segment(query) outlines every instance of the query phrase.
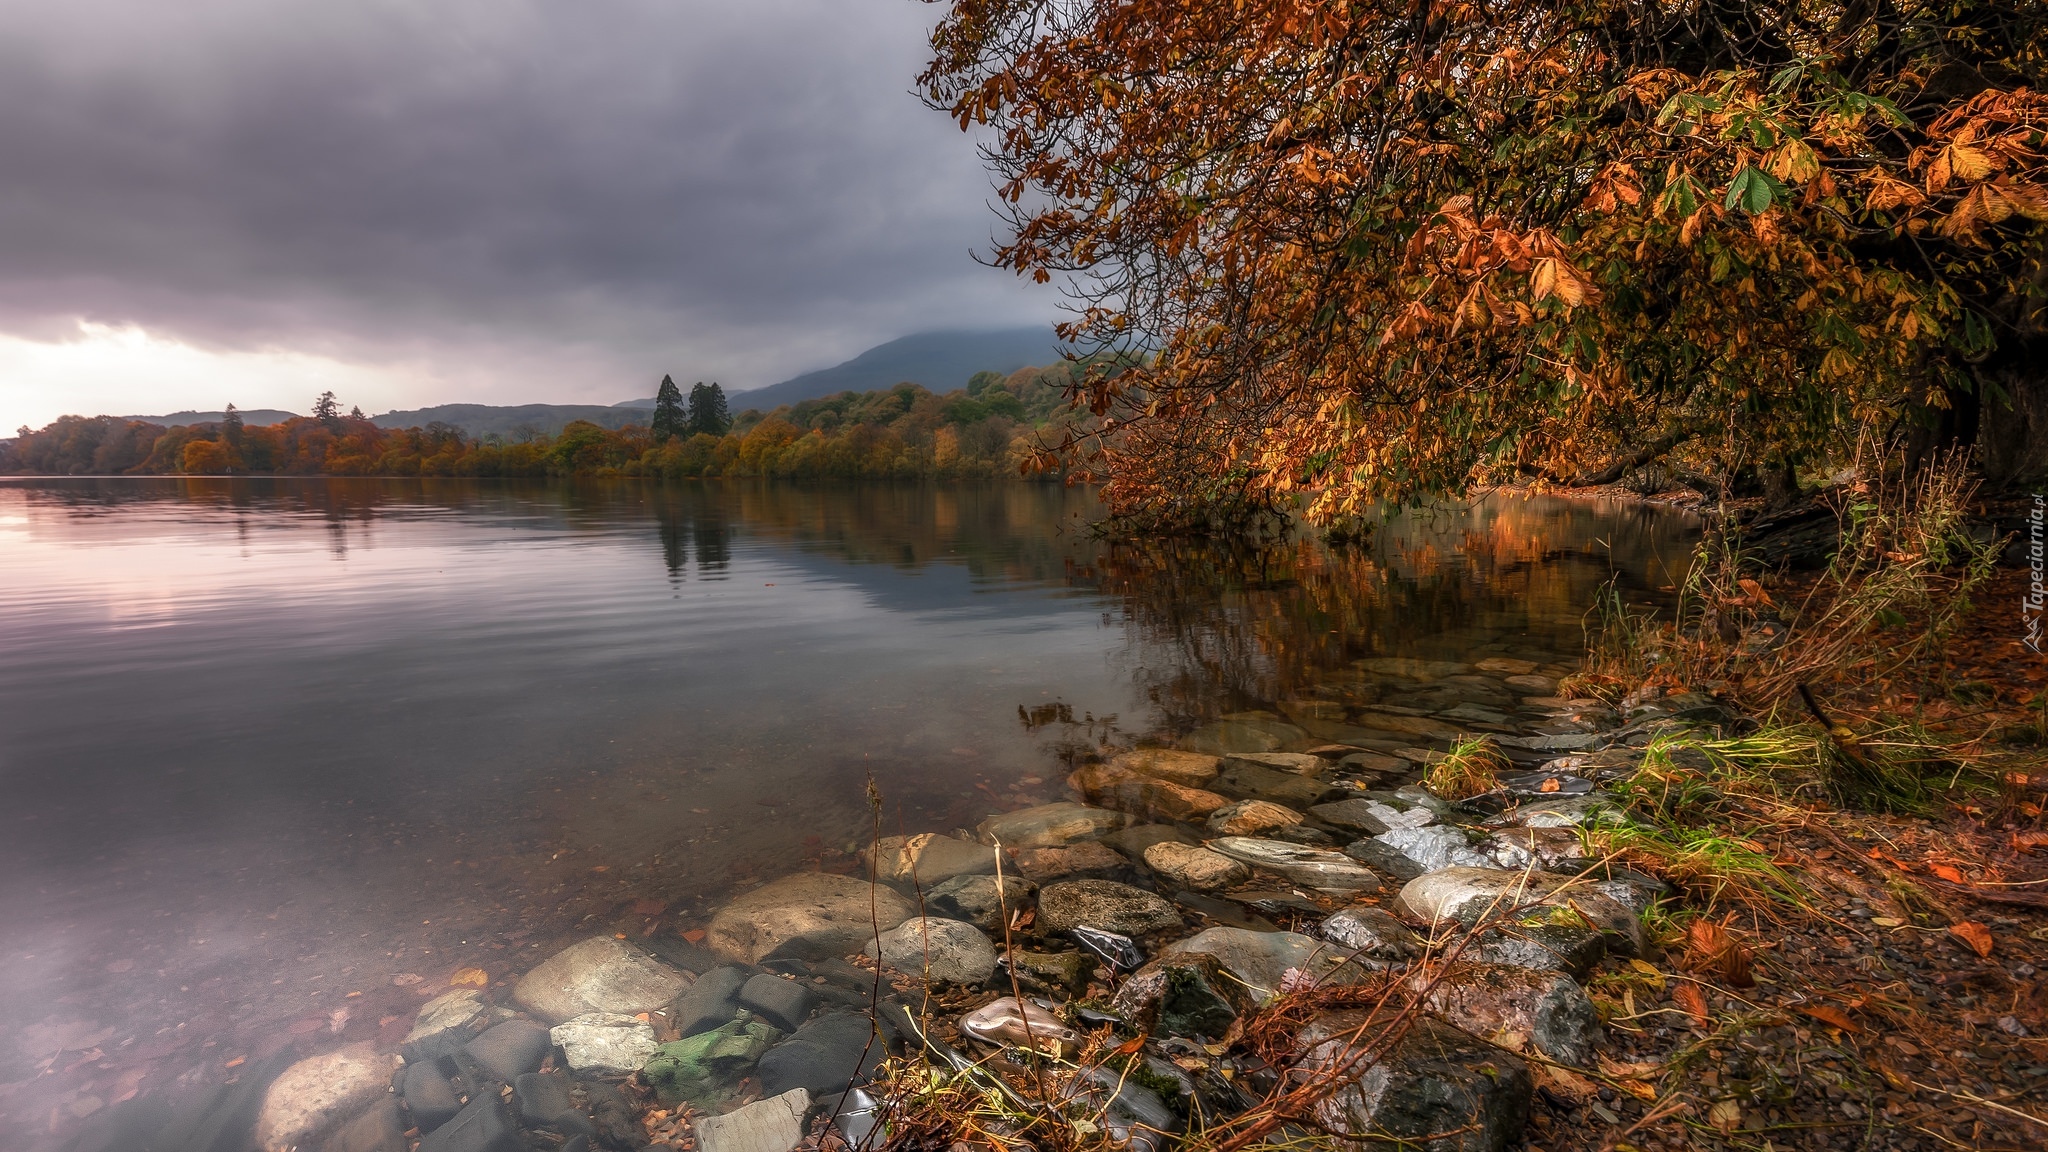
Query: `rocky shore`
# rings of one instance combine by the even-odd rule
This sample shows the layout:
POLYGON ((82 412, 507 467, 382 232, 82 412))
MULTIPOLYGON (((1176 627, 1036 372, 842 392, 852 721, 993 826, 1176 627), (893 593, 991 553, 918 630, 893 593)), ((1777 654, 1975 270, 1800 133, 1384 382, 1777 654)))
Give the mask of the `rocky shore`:
MULTIPOLYGON (((647 939, 594 935, 520 973, 457 973, 456 988, 424 1004, 401 1044, 361 1043, 299 1059, 282 1056, 170 1116, 111 1109, 73 1143, 75 1152, 138 1148, 240 1152, 251 1130, 256 1148, 334 1152, 493 1152, 669 1149, 746 1152, 879 1147, 891 1133, 905 1069, 925 1063, 1035 1114, 1051 1108, 1084 1137, 1151 1151, 1236 1120, 1292 1087, 1317 1086, 1305 1109, 1254 1142, 1274 1144, 1341 1133, 1440 1152, 1497 1152, 1512 1147, 1682 1147, 1683 1124, 1657 1135, 1659 1118, 1734 1135, 1764 1122, 1751 1094, 1663 1106, 1650 1076, 1740 982, 1683 975, 1660 950, 1659 923, 1675 894, 1661 879, 1588 854, 1582 824, 1631 818, 1605 786, 1629 776, 1660 736, 1731 731, 1742 723, 1704 695, 1633 699, 1621 710, 1556 694, 1569 665, 1505 648, 1462 662, 1374 658, 1276 710, 1234 713, 1157 746, 1106 749, 1073 767, 1070 799, 990 815, 977 826, 879 838, 864 852, 861 873, 793 872, 734 897, 699 926, 647 939), (1481 736, 1502 769, 1480 793, 1455 799, 1424 786, 1448 754, 1481 736)), ((1823 1147, 1869 1123, 1872 1106, 1847 1099, 1809 1132, 1823 1147)), ((1700 1065, 1713 1085, 1736 1082, 1739 1053, 1700 1065)), ((1757 1035, 1796 1027, 1759 1016, 1757 1035)))

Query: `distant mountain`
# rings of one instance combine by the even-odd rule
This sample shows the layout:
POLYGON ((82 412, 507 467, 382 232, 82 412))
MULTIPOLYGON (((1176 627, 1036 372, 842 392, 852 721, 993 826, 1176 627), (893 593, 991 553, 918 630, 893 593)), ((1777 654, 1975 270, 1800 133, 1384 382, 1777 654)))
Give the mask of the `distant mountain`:
MULTIPOLYGON (((767 412, 777 407, 848 391, 867 392, 909 381, 941 394, 965 386, 971 375, 984 370, 1007 374, 1020 368, 1057 363, 1064 353, 1049 325, 1007 329, 940 331, 916 334, 878 345, 835 367, 811 371, 770 386, 729 394, 729 405, 734 414, 751 408, 767 412)), ((652 409, 653 398, 624 401, 615 408, 652 409)))
POLYGON ((493 434, 512 439, 530 435, 555 435, 570 421, 586 420, 607 428, 619 428, 631 424, 646 424, 647 414, 642 410, 615 406, 534 404, 515 406, 472 404, 448 404, 413 410, 392 411, 371 417, 372 423, 385 428, 421 427, 436 421, 462 429, 468 436, 481 437, 493 434))
MULTIPOLYGON (((188 410, 163 415, 135 415, 118 417, 125 420, 140 421, 167 427, 217 422, 224 418, 225 411, 203 411, 188 410)), ((246 426, 264 426, 278 424, 296 417, 297 413, 278 410, 257 409, 253 410, 237 410, 246 426)))

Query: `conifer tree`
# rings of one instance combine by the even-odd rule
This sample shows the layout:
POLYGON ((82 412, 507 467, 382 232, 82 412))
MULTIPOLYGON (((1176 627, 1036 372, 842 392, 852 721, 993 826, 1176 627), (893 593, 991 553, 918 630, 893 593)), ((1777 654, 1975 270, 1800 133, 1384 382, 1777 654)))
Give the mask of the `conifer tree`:
POLYGON ((673 437, 688 433, 690 420, 681 391, 669 375, 664 375, 658 390, 651 428, 656 443, 664 443, 673 437))
POLYGON ((692 434, 701 433, 722 437, 730 428, 732 423, 726 398, 720 385, 715 382, 708 385, 700 381, 692 387, 689 399, 689 429, 692 434))

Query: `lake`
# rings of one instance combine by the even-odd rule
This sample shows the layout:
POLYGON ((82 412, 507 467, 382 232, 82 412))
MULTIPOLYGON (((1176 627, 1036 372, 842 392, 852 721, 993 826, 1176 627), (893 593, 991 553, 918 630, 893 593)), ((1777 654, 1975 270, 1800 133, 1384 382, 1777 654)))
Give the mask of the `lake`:
POLYGON ((1087 531, 1100 510, 1088 491, 1021 483, 957 487, 124 478, 0 481, 0 1095, 11 1130, 45 1135, 124 1097, 211 1076, 305 1035, 388 1039, 460 967, 506 976, 593 930, 643 938, 689 931, 734 889, 804 867, 850 868, 860 842, 882 833, 968 828, 988 813, 1064 798, 1070 764, 1106 745, 1169 737, 1234 711, 1275 708, 1371 656, 1467 659, 1480 652, 1566 665, 1583 649, 1583 616, 1609 579, 1639 601, 1669 592, 1698 531, 1690 516, 1646 505, 1507 496, 1396 515, 1368 545, 1334 551, 1302 537, 1256 553, 1198 545, 1110 546, 1087 531))

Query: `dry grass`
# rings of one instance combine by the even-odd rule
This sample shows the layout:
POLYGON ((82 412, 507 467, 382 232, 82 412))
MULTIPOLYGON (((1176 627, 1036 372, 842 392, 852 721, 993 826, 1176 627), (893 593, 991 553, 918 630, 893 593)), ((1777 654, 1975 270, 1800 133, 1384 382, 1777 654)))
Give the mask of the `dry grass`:
POLYGON ((1422 783, 1432 792, 1447 800, 1456 801, 1484 794, 1498 788, 1500 773, 1511 766, 1492 739, 1479 737, 1459 742, 1428 768, 1422 783))

